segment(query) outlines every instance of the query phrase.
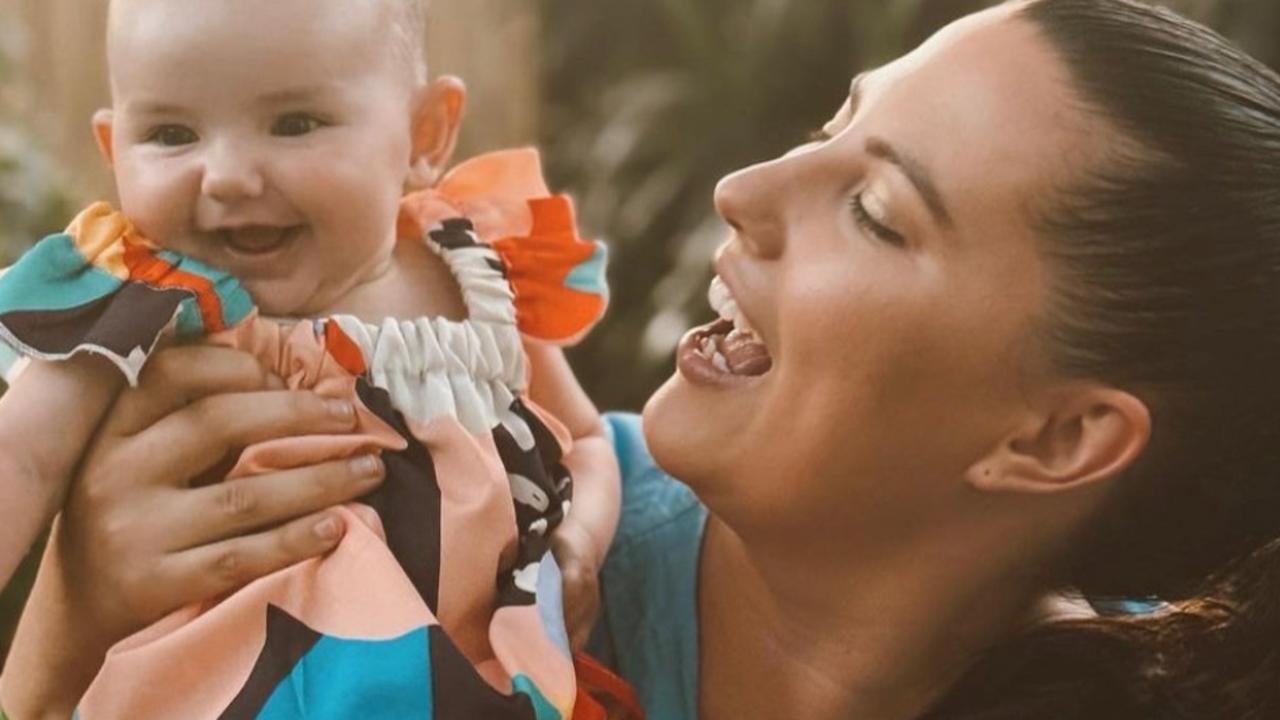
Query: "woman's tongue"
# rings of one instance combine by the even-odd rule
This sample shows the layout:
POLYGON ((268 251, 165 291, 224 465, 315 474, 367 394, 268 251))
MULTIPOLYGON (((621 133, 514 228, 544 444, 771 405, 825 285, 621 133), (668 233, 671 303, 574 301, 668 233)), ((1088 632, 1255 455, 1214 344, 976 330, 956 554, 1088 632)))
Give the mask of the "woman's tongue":
POLYGON ((224 241, 234 251, 243 254, 264 254, 280 248, 287 241, 289 234, 289 228, 268 226, 249 226, 230 230, 226 230, 222 233, 224 241))
POLYGON ((720 352, 726 360, 730 371, 733 375, 755 376, 764 374, 772 367, 772 361, 766 347, 758 339, 753 332, 735 329, 720 338, 717 343, 720 352))

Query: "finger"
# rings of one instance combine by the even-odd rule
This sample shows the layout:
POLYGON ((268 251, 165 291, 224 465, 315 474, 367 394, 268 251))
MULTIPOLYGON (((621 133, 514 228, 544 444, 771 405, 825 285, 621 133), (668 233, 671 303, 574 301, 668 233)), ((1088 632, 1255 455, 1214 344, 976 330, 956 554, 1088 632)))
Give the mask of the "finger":
POLYGON ((183 519, 180 526, 173 528, 169 547, 184 549, 211 543, 274 525, 358 498, 374 489, 384 478, 384 465, 376 455, 365 456, 223 482, 179 494, 182 505, 171 510, 171 516, 183 519))
POLYGON ((324 398, 309 391, 261 391, 252 393, 223 394, 206 397, 161 419, 150 428, 131 439, 128 451, 136 456, 149 458, 146 467, 163 473, 163 477, 143 478, 173 485, 183 485, 221 461, 227 454, 257 443, 291 436, 347 432, 354 428, 356 417, 355 406, 349 400, 324 398))
POLYGON ((269 375, 251 355, 242 351, 210 346, 181 346, 165 349, 152 356, 140 377, 138 387, 123 392, 103 428, 104 432, 117 436, 128 436, 136 434, 169 414, 202 398, 216 393, 245 392, 267 388, 269 375))
POLYGON ((341 516, 332 511, 325 511, 292 522, 280 527, 249 536, 235 538, 169 555, 157 566, 156 588, 170 588, 176 593, 171 605, 181 605, 223 595, 256 579, 328 551, 335 547, 346 529, 341 516))

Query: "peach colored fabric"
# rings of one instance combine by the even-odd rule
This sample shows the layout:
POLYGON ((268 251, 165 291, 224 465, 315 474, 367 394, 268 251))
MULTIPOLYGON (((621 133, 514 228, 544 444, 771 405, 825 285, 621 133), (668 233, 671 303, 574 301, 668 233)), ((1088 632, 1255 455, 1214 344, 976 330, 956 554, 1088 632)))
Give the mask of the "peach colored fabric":
POLYGON ((277 605, 313 629, 331 636, 376 639, 394 638, 436 621, 395 561, 376 528, 367 526, 360 515, 346 510, 347 532, 337 549, 323 559, 313 559, 258 580, 220 602, 213 613, 202 607, 185 608, 112 649, 100 674, 80 704, 80 716, 85 720, 135 718, 196 718, 209 716, 210 708, 226 708, 246 682, 264 642, 267 603, 277 605))
POLYGON ((479 236, 483 238, 498 238, 513 235, 525 235, 531 230, 533 222, 528 199, 544 197, 551 194, 542 178, 540 159, 536 149, 527 148, 485 154, 461 163, 453 169, 433 188, 412 194, 405 199, 405 211, 400 214, 399 237, 421 237, 433 223, 449 218, 462 216, 471 220, 479 236))

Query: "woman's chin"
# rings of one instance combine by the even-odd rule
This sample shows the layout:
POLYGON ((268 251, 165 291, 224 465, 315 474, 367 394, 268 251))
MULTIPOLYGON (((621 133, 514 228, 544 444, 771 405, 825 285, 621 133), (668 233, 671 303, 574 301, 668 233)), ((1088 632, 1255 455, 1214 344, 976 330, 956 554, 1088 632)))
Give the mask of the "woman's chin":
POLYGON ((697 489, 705 477, 727 470, 732 460, 731 451, 744 429, 739 426, 743 418, 731 412, 713 397, 708 397, 712 392, 691 382, 677 372, 649 398, 643 410, 643 429, 648 448, 655 461, 664 471, 697 489))

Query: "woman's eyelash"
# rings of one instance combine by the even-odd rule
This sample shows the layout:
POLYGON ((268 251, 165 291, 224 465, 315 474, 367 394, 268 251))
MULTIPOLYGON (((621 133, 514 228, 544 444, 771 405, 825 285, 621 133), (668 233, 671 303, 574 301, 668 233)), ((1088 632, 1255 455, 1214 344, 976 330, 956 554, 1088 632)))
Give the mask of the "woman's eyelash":
POLYGON ((864 207, 862 193, 858 193, 849 200, 857 224, 883 241, 900 247, 905 245, 905 238, 899 233, 876 221, 864 207))
POLYGON ((809 132, 806 138, 809 143, 817 143, 829 141, 833 138, 832 134, 828 132, 825 128, 819 128, 809 132))
MULTIPOLYGON (((906 244, 905 238, 899 233, 875 220, 865 208, 862 193, 859 193, 850 198, 850 204, 857 224, 865 230, 873 234, 880 240, 900 247, 906 244)), ((820 143, 832 140, 834 135, 824 127, 813 130, 807 136, 809 143, 820 143)))

